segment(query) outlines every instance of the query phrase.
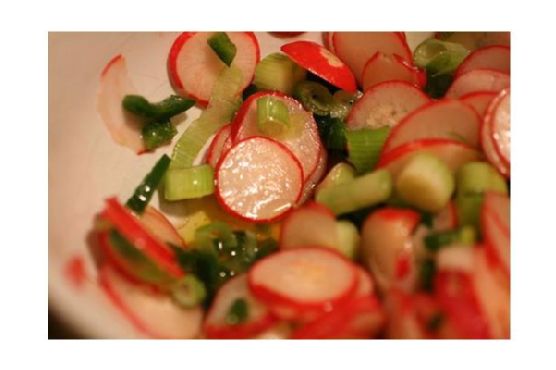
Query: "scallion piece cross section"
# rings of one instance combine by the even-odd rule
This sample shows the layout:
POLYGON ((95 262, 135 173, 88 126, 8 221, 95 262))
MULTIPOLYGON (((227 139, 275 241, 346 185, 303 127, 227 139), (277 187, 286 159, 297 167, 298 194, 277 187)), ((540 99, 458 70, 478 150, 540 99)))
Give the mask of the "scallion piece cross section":
POLYGON ((166 174, 164 193, 166 199, 169 200, 194 199, 200 198, 212 194, 214 191, 214 172, 213 167, 207 164, 181 169, 170 169, 166 174))
POLYGON ((237 49, 229 37, 226 32, 217 32, 207 39, 207 43, 211 48, 218 56, 221 61, 227 65, 230 66, 236 54, 237 49))
POLYGON ((367 128, 354 131, 348 131, 345 133, 346 137, 349 156, 349 160, 353 165, 358 173, 361 174, 366 173, 374 169, 374 167, 379 159, 380 153, 390 131, 390 127, 382 127, 377 129, 369 129, 367 128))
POLYGON ((257 128, 263 133, 272 137, 280 136, 287 132, 290 127, 290 116, 286 104, 279 99, 269 96, 261 97, 256 101, 257 109, 257 128))

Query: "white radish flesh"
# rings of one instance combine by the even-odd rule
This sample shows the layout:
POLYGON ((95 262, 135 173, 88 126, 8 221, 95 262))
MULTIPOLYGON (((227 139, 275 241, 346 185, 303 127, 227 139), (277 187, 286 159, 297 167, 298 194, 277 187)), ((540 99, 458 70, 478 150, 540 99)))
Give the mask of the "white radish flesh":
POLYGON ((499 45, 491 45, 476 50, 467 56, 463 62, 460 65, 455 73, 456 77, 472 70, 481 69, 489 69, 498 71, 504 73, 510 74, 510 47, 499 45))
POLYGON ((336 220, 334 214, 323 205, 316 203, 312 203, 294 211, 289 214, 282 224, 280 239, 280 248, 286 249, 299 247, 314 246, 319 246, 337 249, 339 241, 336 225, 336 220))
POLYGON ((446 93, 445 97, 450 98, 459 98, 465 95, 473 92, 482 91, 498 92, 510 86, 510 77, 508 74, 493 70, 483 69, 476 69, 462 74, 455 79, 446 93))
POLYGON ((387 55, 378 51, 374 56, 369 59, 365 65, 362 74, 362 82, 363 90, 365 91, 377 84, 382 82, 395 80, 400 81, 404 81, 421 88, 424 81, 418 69, 402 58, 396 55, 387 55))
POLYGON ((510 126, 510 90, 503 90, 494 102, 492 102, 492 107, 488 109, 488 113, 485 117, 485 120, 490 127, 493 142, 498 154, 506 166, 510 166, 511 137, 510 126))
POLYGON ((474 93, 466 94, 459 99, 470 106, 478 113, 480 117, 484 117, 485 114, 490 103, 498 94, 494 92, 472 92, 474 93))
POLYGON ((179 235, 175 228, 163 214, 151 206, 147 206, 143 214, 139 216, 142 225, 160 241, 164 243, 170 243, 177 246, 185 246, 183 239, 179 235))

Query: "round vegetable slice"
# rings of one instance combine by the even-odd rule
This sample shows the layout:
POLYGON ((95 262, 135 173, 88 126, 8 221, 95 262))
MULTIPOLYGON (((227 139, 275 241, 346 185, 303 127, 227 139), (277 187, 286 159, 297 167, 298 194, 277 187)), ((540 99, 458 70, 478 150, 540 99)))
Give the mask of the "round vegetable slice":
POLYGON ((231 147, 231 140, 230 135, 231 131, 231 127, 229 124, 222 127, 215 135, 207 151, 206 162, 214 168, 217 164, 219 160, 223 153, 227 152, 231 147))
POLYGON ((222 207, 232 214, 244 220, 255 222, 271 222, 281 217, 296 204, 300 196, 303 185, 303 171, 301 165, 294 155, 282 144, 272 139, 264 137, 250 137, 239 142, 230 149, 221 159, 216 168, 216 180, 217 184, 216 195, 218 200, 222 207))
POLYGON ((457 100, 443 100, 439 101, 432 101, 409 114, 395 127, 391 130, 390 134, 383 147, 383 152, 387 152, 397 147, 420 139, 443 138, 460 141, 472 147, 476 148, 480 147, 480 138, 479 137, 481 122, 479 115, 469 106, 457 100))
MULTIPOLYGON (((495 111, 499 100, 500 99, 496 98, 490 103, 482 123, 480 136, 482 148, 488 161, 503 175, 509 179, 510 173, 510 168, 501 157, 499 149, 497 149, 497 144, 494 139, 492 128, 492 125, 488 122, 492 121, 493 112, 495 111)), ((509 116, 508 118, 508 126, 509 124, 509 116)))
POLYGON ((485 124, 489 125, 495 150, 508 169, 510 168, 510 151, 511 147, 510 136, 510 89, 506 89, 501 91, 497 98, 490 105, 485 116, 485 124))
POLYGON ((510 86, 510 76, 505 73, 493 70, 485 69, 475 69, 460 75, 455 79, 446 93, 445 97, 450 98, 459 98, 472 92, 483 91, 498 92, 510 86))
POLYGON ((185 245, 183 240, 178 233, 176 229, 164 215, 154 207, 148 206, 139 218, 144 227, 162 242, 184 247, 185 245))
POLYGON ((260 334, 275 324, 276 320, 270 313, 267 308, 254 297, 250 292, 248 288, 246 274, 241 274, 231 279, 220 288, 207 314, 204 324, 204 330, 208 338, 233 339, 248 338, 260 334), (234 311, 239 304, 244 304, 244 308, 241 316, 234 311))
POLYGON ((321 144, 316 124, 311 114, 307 114, 299 102, 279 92, 266 92, 262 91, 251 96, 243 103, 232 124, 232 144, 249 137, 256 136, 269 136, 263 134, 259 129, 257 123, 257 101, 264 98, 271 97, 276 99, 285 104, 288 110, 290 122, 292 126, 290 132, 278 137, 271 137, 286 146, 296 157, 302 165, 304 178, 305 182, 315 171, 318 164, 321 144))
POLYGON ((327 248, 313 247, 305 247, 280 251, 256 263, 249 272, 249 285, 254 295, 262 301, 270 305, 277 305, 289 309, 304 312, 324 312, 344 303, 353 296, 357 288, 357 274, 353 264, 338 253, 327 248))
POLYGON ((476 50, 467 56, 455 72, 456 77, 472 70, 481 69, 490 69, 505 73, 510 74, 510 49, 508 46, 498 45, 491 45, 476 50))
POLYGON ((280 50, 289 56, 296 63, 335 86, 341 89, 351 92, 355 91, 357 87, 355 79, 352 72, 348 66, 341 61, 338 57, 322 46, 314 42, 302 40, 286 44, 281 46, 280 50))
POLYGON ((485 114, 490 103, 498 94, 494 92, 482 91, 474 92, 465 95, 460 98, 461 101, 467 104, 473 108, 478 113, 480 117, 484 117, 485 114))
MULTIPOLYGON (((215 82, 225 65, 206 42, 215 32, 184 32, 177 37, 172 46, 168 58, 168 70, 172 86, 182 95, 191 96, 201 104, 206 106, 215 82)), ((244 88, 248 86, 254 75, 255 67, 260 58, 259 44, 253 32, 228 32, 227 34, 237 51, 231 65, 236 66, 242 71, 244 88)))
POLYGON ((426 74, 406 60, 396 54, 388 55, 381 52, 378 52, 366 62, 362 74, 362 86, 365 91, 378 83, 392 80, 405 81, 421 89, 426 84, 426 74))
POLYGON ((334 214, 326 207, 318 203, 312 202, 288 214, 282 224, 280 236, 280 248, 285 249, 315 245, 336 249, 339 242, 339 237, 336 228, 336 219, 334 214), (320 232, 325 229, 327 232, 320 232))
POLYGON ((430 101, 426 94, 414 86, 409 83, 401 81, 388 81, 376 85, 365 92, 361 98, 354 104, 351 111, 346 120, 346 123, 349 128, 354 130, 362 128, 378 128, 386 126, 391 127, 397 125, 404 116, 430 101))
POLYGON ((306 181, 304 187, 302 191, 302 195, 297 203, 298 206, 306 202, 313 194, 322 177, 323 177, 326 171, 327 167, 327 160, 328 156, 327 152, 325 148, 321 146, 319 153, 319 158, 316 169, 306 181))
POLYGON ((489 253, 502 267, 505 272, 509 275, 510 271, 510 199, 505 195, 493 192, 489 192, 485 194, 481 211, 481 230, 484 236, 486 243, 486 248, 489 253))

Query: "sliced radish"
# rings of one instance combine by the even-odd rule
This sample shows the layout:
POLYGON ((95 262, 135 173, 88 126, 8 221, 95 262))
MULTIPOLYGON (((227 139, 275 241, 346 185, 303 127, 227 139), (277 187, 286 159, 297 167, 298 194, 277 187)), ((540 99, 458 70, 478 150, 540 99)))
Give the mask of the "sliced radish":
POLYGON ((385 54, 381 52, 378 52, 366 62, 362 74, 362 84, 363 90, 367 90, 377 84, 381 82, 394 80, 407 82, 421 89, 426 84, 426 76, 423 72, 406 60, 396 54, 392 55, 385 54))
POLYGON ((125 96, 129 94, 135 94, 136 90, 129 77, 125 58, 121 55, 116 55, 104 68, 101 74, 100 81, 100 85, 97 97, 97 110, 101 118, 114 141, 121 145, 131 149, 139 154, 146 150, 141 132, 142 126, 141 122, 134 116, 124 111, 122 107, 122 101, 125 96))
POLYGON ((294 155, 282 144, 269 138, 261 137, 250 137, 239 142, 230 149, 221 159, 216 168, 216 196, 221 206, 232 214, 244 220, 252 222, 273 222, 282 216, 295 205, 299 198, 303 187, 303 171, 301 165, 294 155))
POLYGON ((300 198, 297 203, 297 206, 304 204, 313 194, 317 186, 324 175, 326 173, 327 165, 328 152, 325 148, 321 146, 319 153, 319 158, 316 169, 306 181, 300 198))
POLYGON ((360 85, 362 84, 362 77, 365 64, 376 52, 381 52, 388 55, 396 54, 407 60, 412 60, 412 53, 404 37, 398 32, 333 32, 331 36, 334 50, 337 56, 350 67, 360 85))
POLYGON ((365 221, 362 229, 361 248, 362 260, 365 266, 372 272, 381 291, 386 291, 393 286, 398 286, 405 290, 410 290, 413 284, 414 273, 413 258, 414 250, 411 241, 411 236, 420 219, 419 213, 409 210, 389 208, 384 208, 370 214, 365 221), (399 277, 398 265, 401 256, 408 264, 408 272, 399 277))
POLYGON ((183 239, 180 236, 176 229, 162 213, 153 207, 148 206, 139 218, 141 222, 150 233, 164 243, 170 243, 176 246, 185 246, 183 239))
POLYGON ((482 91, 497 92, 510 86, 510 77, 508 74, 493 70, 483 69, 475 69, 460 75, 455 79, 445 95, 448 98, 459 98, 472 92, 482 91))
POLYGON ((390 339, 424 339, 430 337, 422 321, 418 316, 420 306, 422 306, 423 299, 419 299, 419 296, 402 291, 398 289, 390 289, 385 296, 385 308, 388 317, 387 336, 390 339))
POLYGON ((327 248, 313 247, 305 247, 280 251, 256 263, 249 272, 249 285, 254 295, 262 301, 269 305, 276 305, 299 312, 321 313, 340 305, 350 299, 357 290, 357 274, 353 264, 338 253, 327 248))
MULTIPOLYGON (((198 100, 200 104, 206 105, 211 94, 212 89, 220 73, 226 66, 206 42, 215 32, 184 32, 177 37, 171 48, 168 59, 168 69, 171 82, 178 93, 198 100)), ((237 50, 231 65, 239 67, 243 74, 243 87, 247 87, 253 78, 256 65, 260 58, 259 44, 253 32, 228 32, 227 34, 237 50)))
POLYGON ((207 337, 212 338, 228 339, 235 338, 239 339, 244 338, 248 338, 259 334, 270 328, 276 321, 265 306, 252 296, 248 288, 246 274, 241 274, 233 278, 224 284, 219 290, 207 314, 204 324, 204 330, 207 337), (230 310, 236 299, 242 299, 246 302, 247 308, 247 317, 246 321, 236 324, 230 324, 227 319, 230 310))
POLYGON ((480 117, 484 117, 485 114, 490 103, 498 94, 494 92, 482 91, 474 92, 465 95, 460 98, 461 101, 467 104, 473 108, 478 113, 480 117))
POLYGON ((297 101, 288 96, 278 92, 264 92, 264 91, 252 95, 244 102, 232 124, 232 144, 249 137, 256 136, 266 136, 257 128, 257 100, 262 97, 269 96, 279 99, 288 107, 290 117, 294 115, 304 117, 303 121, 304 127, 299 130, 300 132, 293 135, 289 135, 282 138, 275 138, 291 150, 291 151, 302 164, 304 179, 305 182, 315 171, 318 165, 320 148, 322 147, 319 136, 316 123, 311 115, 305 112, 301 104, 297 101))
POLYGON ((404 116, 430 101, 427 95, 414 86, 406 82, 398 81, 389 81, 378 84, 366 91, 363 95, 353 106, 351 111, 346 120, 348 127, 354 130, 366 127, 369 128, 377 128, 385 126, 393 127, 398 124, 404 116))
POLYGON ((176 305, 169 296, 161 295, 154 293, 143 286, 130 283, 110 265, 106 264, 101 267, 99 273, 99 284, 115 306, 134 326, 139 332, 150 337, 157 338, 190 339, 200 336, 203 313, 202 308, 183 309, 176 305))
POLYGON ((504 271, 509 275, 510 271, 510 200, 506 195, 490 192, 485 195, 481 211, 481 228, 486 244, 486 248, 490 255, 493 256, 497 263, 501 265, 504 271))
POLYGON ((459 76, 472 70, 481 69, 489 69, 498 71, 504 73, 510 74, 510 49, 508 46, 498 45, 491 45, 476 50, 467 56, 455 72, 455 77, 459 76))
POLYGON ((356 266, 358 277, 358 287, 356 292, 356 296, 359 297, 372 296, 375 292, 375 284, 373 279, 371 275, 364 269, 360 266, 356 266))
MULTIPOLYGON (((481 128, 481 145, 487 159, 502 175, 508 178, 510 177, 510 168, 507 162, 500 155, 501 150, 497 148, 497 142, 495 142, 492 129, 493 127, 492 123, 494 115, 500 99, 498 97, 490 103, 485 114, 481 128)), ((509 116, 507 124, 509 125, 509 116)), ((509 138, 509 129, 508 131, 508 140, 509 138)), ((505 133, 503 129, 501 133, 505 133)))
POLYGON ((510 131, 510 89, 506 89, 501 91, 497 98, 489 104, 485 118, 485 124, 489 125, 493 143, 498 155, 507 168, 510 169, 511 134, 510 131))
POLYGON ((341 61, 338 57, 322 46, 314 42, 302 40, 286 44, 279 49, 286 54, 296 63, 335 86, 341 89, 351 92, 355 91, 357 87, 355 79, 352 72, 348 66, 341 61))
POLYGON ((452 200, 446 207, 437 214, 433 221, 433 226, 432 226, 435 231, 444 231, 456 228, 458 224, 457 215, 457 211, 455 205, 452 200))
POLYGON ((303 207, 295 210, 287 215, 282 224, 280 236, 280 248, 285 249, 316 245, 336 249, 339 242, 339 236, 337 232, 336 221, 335 215, 327 208, 319 203, 311 202, 303 207))
POLYGON ((227 152, 231 147, 231 140, 230 136, 231 130, 231 125, 229 124, 222 127, 215 135, 207 151, 206 162, 215 168, 217 164, 223 153, 227 152))
POLYGON ((439 101, 433 101, 421 107, 404 117, 402 121, 395 127, 391 131, 382 149, 385 153, 402 145, 422 139, 441 138, 458 140, 474 148, 480 148, 480 133, 481 119, 477 113, 469 106, 457 100, 443 100, 439 101))
POLYGON ((334 53, 332 38, 333 32, 323 32, 322 37, 323 45, 329 50, 333 53, 334 53))
POLYGON ((395 177, 410 158, 417 153, 423 152, 427 152, 432 154, 443 160, 448 166, 454 172, 462 165, 468 162, 481 160, 482 156, 481 152, 458 141, 446 139, 436 139, 423 139, 405 144, 390 151, 382 154, 377 164, 376 168, 385 168, 389 170, 391 174, 395 177))

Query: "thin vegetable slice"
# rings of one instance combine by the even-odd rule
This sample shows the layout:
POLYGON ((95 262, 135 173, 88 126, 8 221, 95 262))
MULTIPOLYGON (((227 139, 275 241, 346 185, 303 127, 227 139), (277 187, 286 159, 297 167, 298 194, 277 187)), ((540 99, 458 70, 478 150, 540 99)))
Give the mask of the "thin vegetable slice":
POLYGON ((381 52, 378 52, 366 62, 362 74, 362 86, 365 91, 377 84, 382 82, 395 80, 400 81, 404 81, 421 88, 426 84, 426 77, 425 73, 414 66, 408 61, 397 55, 387 55, 381 52))
POLYGON ((294 87, 298 82, 304 79, 306 73, 304 69, 295 64, 288 56, 280 53, 272 53, 268 55, 258 63, 255 72, 254 83, 257 88, 278 91, 286 94, 291 95, 294 87))
POLYGON ((467 104, 473 108, 478 113, 480 117, 484 117, 485 114, 490 103, 498 94, 494 92, 482 91, 477 92, 473 92, 465 95, 460 98, 461 101, 467 104))
POLYGON ((257 127, 262 133, 271 137, 279 137, 285 135, 290 128, 290 117, 287 106, 280 100, 269 96, 265 96, 257 100, 256 104, 257 106, 257 127))
POLYGON ((237 48, 230 39, 226 32, 217 32, 208 38, 207 41, 208 44, 211 48, 218 56, 220 60, 228 66, 230 66, 237 52, 237 48))
POLYGON ((508 74, 494 70, 484 69, 475 69, 459 75, 453 82, 449 89, 446 93, 446 97, 451 98, 459 98, 465 95, 473 92, 482 91, 498 92, 506 88, 510 87, 510 77, 508 74))
POLYGON ((354 131, 347 131, 346 134, 347 145, 349 156, 349 160, 359 174, 367 173, 373 169, 378 161, 381 152, 384 144, 390 132, 390 127, 382 127, 377 129, 366 129, 366 128, 354 131))
POLYGON ((505 195, 499 193, 489 192, 485 196, 480 215, 481 223, 481 230, 484 236, 486 243, 486 248, 495 261, 501 265, 506 274, 510 274, 510 199, 505 195))
POLYGON ((201 198, 211 194, 214 192, 214 171, 213 167, 207 164, 187 168, 179 169, 170 169, 166 174, 164 193, 165 199, 170 200, 193 199, 201 198))
POLYGON ((298 201, 296 205, 301 205, 307 201, 313 194, 319 182, 324 175, 327 168, 328 159, 328 155, 325 148, 321 147, 319 151, 319 157, 316 169, 311 175, 305 182, 302 192, 301 196, 298 201))
POLYGON ((508 46, 498 45, 491 45, 476 50, 466 57, 465 59, 458 68, 455 74, 457 76, 476 69, 490 69, 509 74, 511 65, 510 60, 510 49, 508 46))
POLYGON ((490 130, 494 147, 498 155, 506 167, 510 170, 510 153, 511 149, 510 122, 510 89, 505 89, 498 95, 496 99, 492 101, 485 115, 485 124, 489 125, 490 130))
POLYGON ((160 183, 170 164, 170 158, 164 154, 156 163, 150 172, 146 175, 141 184, 137 186, 133 194, 126 203, 126 206, 135 212, 140 214, 144 211, 149 202, 160 183))

